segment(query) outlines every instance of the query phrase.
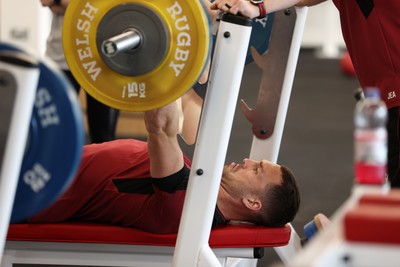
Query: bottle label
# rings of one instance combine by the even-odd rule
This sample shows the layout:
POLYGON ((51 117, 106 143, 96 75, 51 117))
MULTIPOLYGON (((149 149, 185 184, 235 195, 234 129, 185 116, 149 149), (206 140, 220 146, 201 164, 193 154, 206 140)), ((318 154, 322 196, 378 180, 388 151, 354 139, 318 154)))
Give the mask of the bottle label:
POLYGON ((355 145, 355 173, 356 181, 360 183, 367 183, 380 184, 385 182, 387 158, 387 133, 385 129, 379 129, 377 130, 356 130, 354 135, 355 145))

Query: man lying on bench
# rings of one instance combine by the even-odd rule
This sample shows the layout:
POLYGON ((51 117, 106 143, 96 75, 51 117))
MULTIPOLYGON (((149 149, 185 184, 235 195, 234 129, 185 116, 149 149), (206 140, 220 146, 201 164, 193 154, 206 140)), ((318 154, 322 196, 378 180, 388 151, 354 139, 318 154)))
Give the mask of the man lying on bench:
MULTIPOLYGON (((183 154, 178 143, 179 116, 178 105, 174 102, 162 108, 145 112, 144 118, 148 136, 147 142, 130 139, 123 139, 97 144, 85 145, 81 163, 75 180, 63 195, 47 209, 28 219, 28 223, 48 223, 68 221, 88 221, 132 227, 155 233, 174 233, 178 231, 189 174, 190 162, 183 154)), ((298 187, 290 170, 286 167, 275 164, 265 160, 256 161, 245 158, 241 164, 234 163, 224 166, 213 223, 213 226, 223 225, 231 221, 243 221, 272 227, 281 226, 293 220, 298 210, 300 201, 298 187)))

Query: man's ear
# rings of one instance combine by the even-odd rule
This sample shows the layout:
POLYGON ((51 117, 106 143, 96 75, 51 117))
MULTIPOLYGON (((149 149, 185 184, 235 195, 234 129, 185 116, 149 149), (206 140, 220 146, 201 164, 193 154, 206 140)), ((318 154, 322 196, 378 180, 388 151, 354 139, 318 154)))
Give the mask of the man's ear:
POLYGON ((249 209, 255 211, 260 210, 262 206, 262 204, 258 198, 251 197, 247 197, 242 199, 242 203, 249 209))

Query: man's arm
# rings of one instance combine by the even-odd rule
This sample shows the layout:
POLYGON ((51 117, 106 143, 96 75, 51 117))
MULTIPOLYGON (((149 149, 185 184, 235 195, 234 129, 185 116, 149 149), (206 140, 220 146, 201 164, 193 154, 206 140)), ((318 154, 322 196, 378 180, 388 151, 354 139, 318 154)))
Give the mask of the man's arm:
POLYGON ((150 160, 150 173, 153 178, 162 178, 173 174, 179 171, 184 165, 183 154, 178 143, 177 136, 179 129, 179 113, 177 104, 175 101, 161 108, 145 112, 144 117, 145 125, 148 132, 148 148, 150 160))
POLYGON ((68 5, 70 1, 71 0, 60 0, 58 4, 55 4, 55 0, 41 0, 41 2, 42 6, 47 7, 49 7, 51 11, 55 14, 64 14, 68 5))
MULTIPOLYGON (((249 0, 216 0, 211 3, 210 10, 217 10, 217 9, 234 14, 238 14, 239 13, 244 16, 250 18, 254 18, 259 16, 260 14, 259 8, 255 5, 251 4, 249 0), (224 4, 227 4, 231 7, 229 8, 224 4)), ((291 7, 297 4, 300 0, 264 0, 264 6, 267 13, 271 13, 280 10, 291 7)))

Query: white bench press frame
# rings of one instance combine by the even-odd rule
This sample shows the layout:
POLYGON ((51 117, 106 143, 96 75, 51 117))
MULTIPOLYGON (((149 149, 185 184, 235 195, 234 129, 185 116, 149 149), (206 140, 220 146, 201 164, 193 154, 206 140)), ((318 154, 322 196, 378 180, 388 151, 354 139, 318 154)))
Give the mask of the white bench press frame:
POLYGON ((0 162, 0 211, 0 251, 3 251, 7 234, 8 225, 11 218, 11 214, 19 176, 24 154, 26 141, 28 136, 30 121, 32 113, 34 101, 36 94, 37 85, 39 78, 39 66, 33 67, 26 67, 20 66, 6 62, 0 62, 0 70, 11 73, 16 80, 17 85, 10 125, 7 135, 7 140, 4 151, 3 162, 0 162))
MULTIPOLYGON (((204 105, 194 156, 192 163, 187 196, 185 202, 181 223, 175 248, 171 247, 105 244, 91 244, 59 242, 36 242, 6 241, 2 263, 3 267, 19 263, 28 264, 48 264, 102 266, 170 266, 184 267, 191 266, 253 266, 257 261, 245 261, 246 258, 254 259, 253 248, 247 248, 211 249, 208 243, 220 179, 227 149, 235 109, 242 76, 251 28, 221 21, 219 28, 207 94, 204 105), (230 38, 226 38, 222 36, 224 32, 231 32, 230 38), (202 175, 195 171, 202 169, 202 175), (214 152, 209 153, 211 146, 214 152)), ((273 136, 265 141, 254 138, 250 158, 264 158, 276 163, 295 71, 307 12, 307 8, 296 8, 297 18, 283 85, 276 124, 273 136)), ((283 261, 287 262, 300 247, 300 240, 293 228, 291 238, 288 245, 277 250, 283 261)))

